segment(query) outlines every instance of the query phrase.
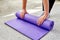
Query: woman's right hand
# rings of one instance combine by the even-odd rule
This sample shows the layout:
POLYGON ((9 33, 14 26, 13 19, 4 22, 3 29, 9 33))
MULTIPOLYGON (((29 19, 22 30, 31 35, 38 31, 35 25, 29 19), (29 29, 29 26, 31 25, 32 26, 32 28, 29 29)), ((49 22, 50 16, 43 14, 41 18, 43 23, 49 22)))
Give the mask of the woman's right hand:
POLYGON ((25 15, 26 13, 27 15, 27 11, 23 9, 21 13, 20 14, 20 18, 23 19, 25 15))

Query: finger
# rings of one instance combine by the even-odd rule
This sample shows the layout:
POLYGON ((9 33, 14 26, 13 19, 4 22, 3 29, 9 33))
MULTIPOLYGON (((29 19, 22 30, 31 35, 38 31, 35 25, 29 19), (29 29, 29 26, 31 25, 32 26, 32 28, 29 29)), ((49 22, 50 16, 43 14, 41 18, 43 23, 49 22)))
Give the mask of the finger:
POLYGON ((40 20, 38 20, 37 23, 38 27, 41 23, 40 20))
POLYGON ((21 12, 20 17, 22 20, 23 18, 23 14, 21 12))

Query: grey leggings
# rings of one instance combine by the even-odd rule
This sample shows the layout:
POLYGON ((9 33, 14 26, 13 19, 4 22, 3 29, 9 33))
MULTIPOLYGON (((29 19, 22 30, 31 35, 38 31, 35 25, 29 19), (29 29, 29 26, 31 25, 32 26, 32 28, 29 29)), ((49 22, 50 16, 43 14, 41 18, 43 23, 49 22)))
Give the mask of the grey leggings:
MULTIPOLYGON (((49 0, 49 14, 54 4, 55 0, 49 0)), ((43 12, 44 10, 44 5, 43 7, 43 12)))

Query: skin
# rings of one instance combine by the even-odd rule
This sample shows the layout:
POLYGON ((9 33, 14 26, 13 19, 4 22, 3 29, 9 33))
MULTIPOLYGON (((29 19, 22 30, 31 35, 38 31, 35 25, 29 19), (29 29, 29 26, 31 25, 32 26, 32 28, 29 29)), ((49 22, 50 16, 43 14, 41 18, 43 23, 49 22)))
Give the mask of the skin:
MULTIPOLYGON (((42 24, 43 23, 45 19, 47 19, 49 11, 49 1, 47 0, 43 0, 44 10, 44 15, 42 15, 42 16, 38 18, 37 23, 38 26, 42 24)), ((27 0, 23 0, 22 11, 20 15, 21 19, 22 17, 22 20, 27 12, 26 8, 27 0)))

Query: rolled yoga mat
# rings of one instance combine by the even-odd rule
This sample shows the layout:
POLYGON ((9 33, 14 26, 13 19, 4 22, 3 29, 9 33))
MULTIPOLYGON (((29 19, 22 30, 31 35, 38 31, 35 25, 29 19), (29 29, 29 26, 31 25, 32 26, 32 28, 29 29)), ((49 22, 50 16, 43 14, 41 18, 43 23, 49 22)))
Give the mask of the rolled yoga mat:
MULTIPOLYGON (((51 30, 53 28, 54 22, 54 21, 46 19, 43 23, 44 24, 37 26, 43 28, 47 30, 51 30)), ((30 23, 37 25, 37 21, 39 17, 34 16, 29 14, 26 14, 23 20, 24 20, 30 23)), ((16 15, 17 18, 21 19, 20 16, 20 12, 17 12, 16 15)))
POLYGON ((26 14, 24 18, 25 19, 20 19, 20 12, 17 12, 16 14, 17 18, 12 19, 4 23, 14 29, 20 33, 24 35, 32 40, 38 40, 45 36, 46 34, 50 32, 53 27, 54 23, 53 21, 46 19, 48 20, 45 20, 43 24, 39 26, 37 26, 36 22, 37 24, 37 19, 40 18, 29 14, 26 14))

